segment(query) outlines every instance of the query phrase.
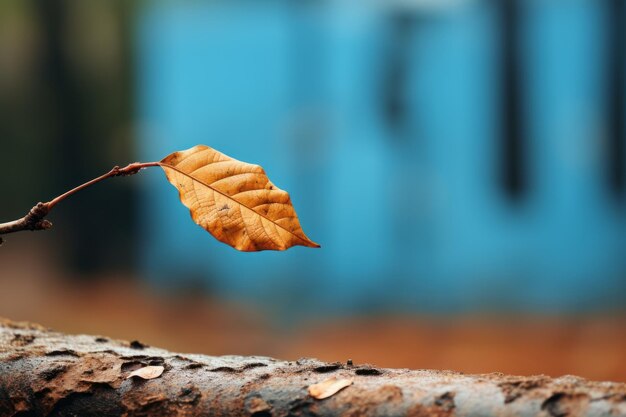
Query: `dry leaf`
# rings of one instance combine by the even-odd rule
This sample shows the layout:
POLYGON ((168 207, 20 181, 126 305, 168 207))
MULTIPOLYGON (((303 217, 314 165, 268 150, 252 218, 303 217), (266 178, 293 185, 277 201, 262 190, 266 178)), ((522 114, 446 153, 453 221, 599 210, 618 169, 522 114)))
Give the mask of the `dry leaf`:
POLYGON ((233 159, 207 146, 199 145, 187 150, 173 153, 159 162, 170 182, 178 189, 181 202, 190 209, 193 220, 219 240, 241 251, 284 250, 297 245, 312 247, 320 247, 304 234, 288 193, 278 188, 269 180, 262 167, 233 159))
POLYGON ((158 377, 162 374, 164 370, 164 366, 147 366, 138 369, 132 372, 128 375, 126 379, 133 377, 139 377, 143 379, 150 380, 158 377))
POLYGON ((352 385, 353 381, 349 379, 338 379, 334 377, 317 384, 311 385, 308 389, 309 393, 313 398, 318 399, 324 399, 330 397, 344 388, 352 385))

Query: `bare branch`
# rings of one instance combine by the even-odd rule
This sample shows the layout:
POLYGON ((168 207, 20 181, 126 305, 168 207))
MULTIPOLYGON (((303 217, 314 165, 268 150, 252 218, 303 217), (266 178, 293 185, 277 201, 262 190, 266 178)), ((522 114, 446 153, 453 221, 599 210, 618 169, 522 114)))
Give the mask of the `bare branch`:
POLYGON ((148 167, 159 166, 159 162, 154 162, 144 163, 136 162, 121 168, 117 166, 111 169, 108 173, 104 174, 58 196, 52 200, 45 203, 39 202, 22 218, 12 221, 4 223, 0 223, 0 245, 3 241, 1 235, 23 231, 28 231, 45 230, 52 227, 52 223, 45 218, 56 205, 77 192, 106 179, 118 176, 127 176, 137 174, 140 170, 148 167))

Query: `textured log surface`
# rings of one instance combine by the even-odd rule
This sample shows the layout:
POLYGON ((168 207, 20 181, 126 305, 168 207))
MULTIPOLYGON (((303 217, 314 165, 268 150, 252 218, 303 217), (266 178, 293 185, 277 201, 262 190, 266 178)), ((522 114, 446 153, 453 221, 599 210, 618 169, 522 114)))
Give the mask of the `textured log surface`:
POLYGON ((392 369, 379 369, 369 365, 321 362, 309 358, 290 362, 265 357, 211 356, 173 353, 134 342, 117 341, 98 336, 61 334, 34 324, 18 323, 0 319, 0 416, 191 416, 200 415, 223 416, 463 416, 626 416, 626 383, 592 382, 571 375, 553 379, 545 376, 522 377, 499 374, 468 375, 447 371, 392 369), (316 400, 309 395, 308 387, 332 377, 351 379, 353 384, 324 400, 316 400), (127 378, 131 372, 147 365, 163 366, 166 370, 156 379, 127 378))

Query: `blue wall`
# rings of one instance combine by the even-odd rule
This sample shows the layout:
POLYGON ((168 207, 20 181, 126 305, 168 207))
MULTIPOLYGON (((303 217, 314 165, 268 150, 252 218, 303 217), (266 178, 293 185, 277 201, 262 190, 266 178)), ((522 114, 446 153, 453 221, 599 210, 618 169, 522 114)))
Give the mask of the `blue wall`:
POLYGON ((286 252, 240 253, 218 242, 191 221, 175 192, 157 173, 144 174, 146 198, 141 212, 145 233, 143 265, 147 278, 167 286, 201 282, 220 296, 252 301, 289 316, 387 310, 446 312, 473 310, 574 311, 626 306, 626 212, 606 185, 607 143, 607 3, 591 0, 520 1, 520 50, 528 187, 521 199, 509 199, 498 177, 503 102, 500 86, 501 50, 497 1, 454 1, 438 7, 401 6, 402 2, 306 1, 238 1, 150 2, 141 13, 137 35, 141 160, 158 160, 170 152, 203 142, 235 158, 263 165, 274 183, 290 192, 305 231, 324 247, 320 250, 296 248, 286 252), (398 47, 402 51, 401 122, 391 121, 385 107, 398 47), (394 32, 397 15, 409 22, 405 32, 394 32))

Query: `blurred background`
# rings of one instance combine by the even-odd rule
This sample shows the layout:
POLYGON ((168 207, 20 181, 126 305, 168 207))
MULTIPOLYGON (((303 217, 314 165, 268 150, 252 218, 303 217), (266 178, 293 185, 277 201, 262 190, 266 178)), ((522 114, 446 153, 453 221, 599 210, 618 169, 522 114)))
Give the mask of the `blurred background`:
POLYGON ((595 379, 626 380, 626 0, 263 0, 150 1, 146 0, 2 0, 0 8, 0 221, 21 217, 36 201, 45 201, 120 164, 157 160, 174 151, 205 143, 235 158, 263 165, 274 183, 290 192, 305 232, 323 249, 294 248, 286 252, 240 253, 216 241, 193 222, 158 168, 133 177, 106 181, 63 202, 50 217, 56 226, 49 232, 9 234, 0 250, 0 315, 17 320, 33 320, 66 332, 100 333, 185 352, 270 355, 292 360, 304 356, 385 366, 550 375, 573 374, 595 379))

